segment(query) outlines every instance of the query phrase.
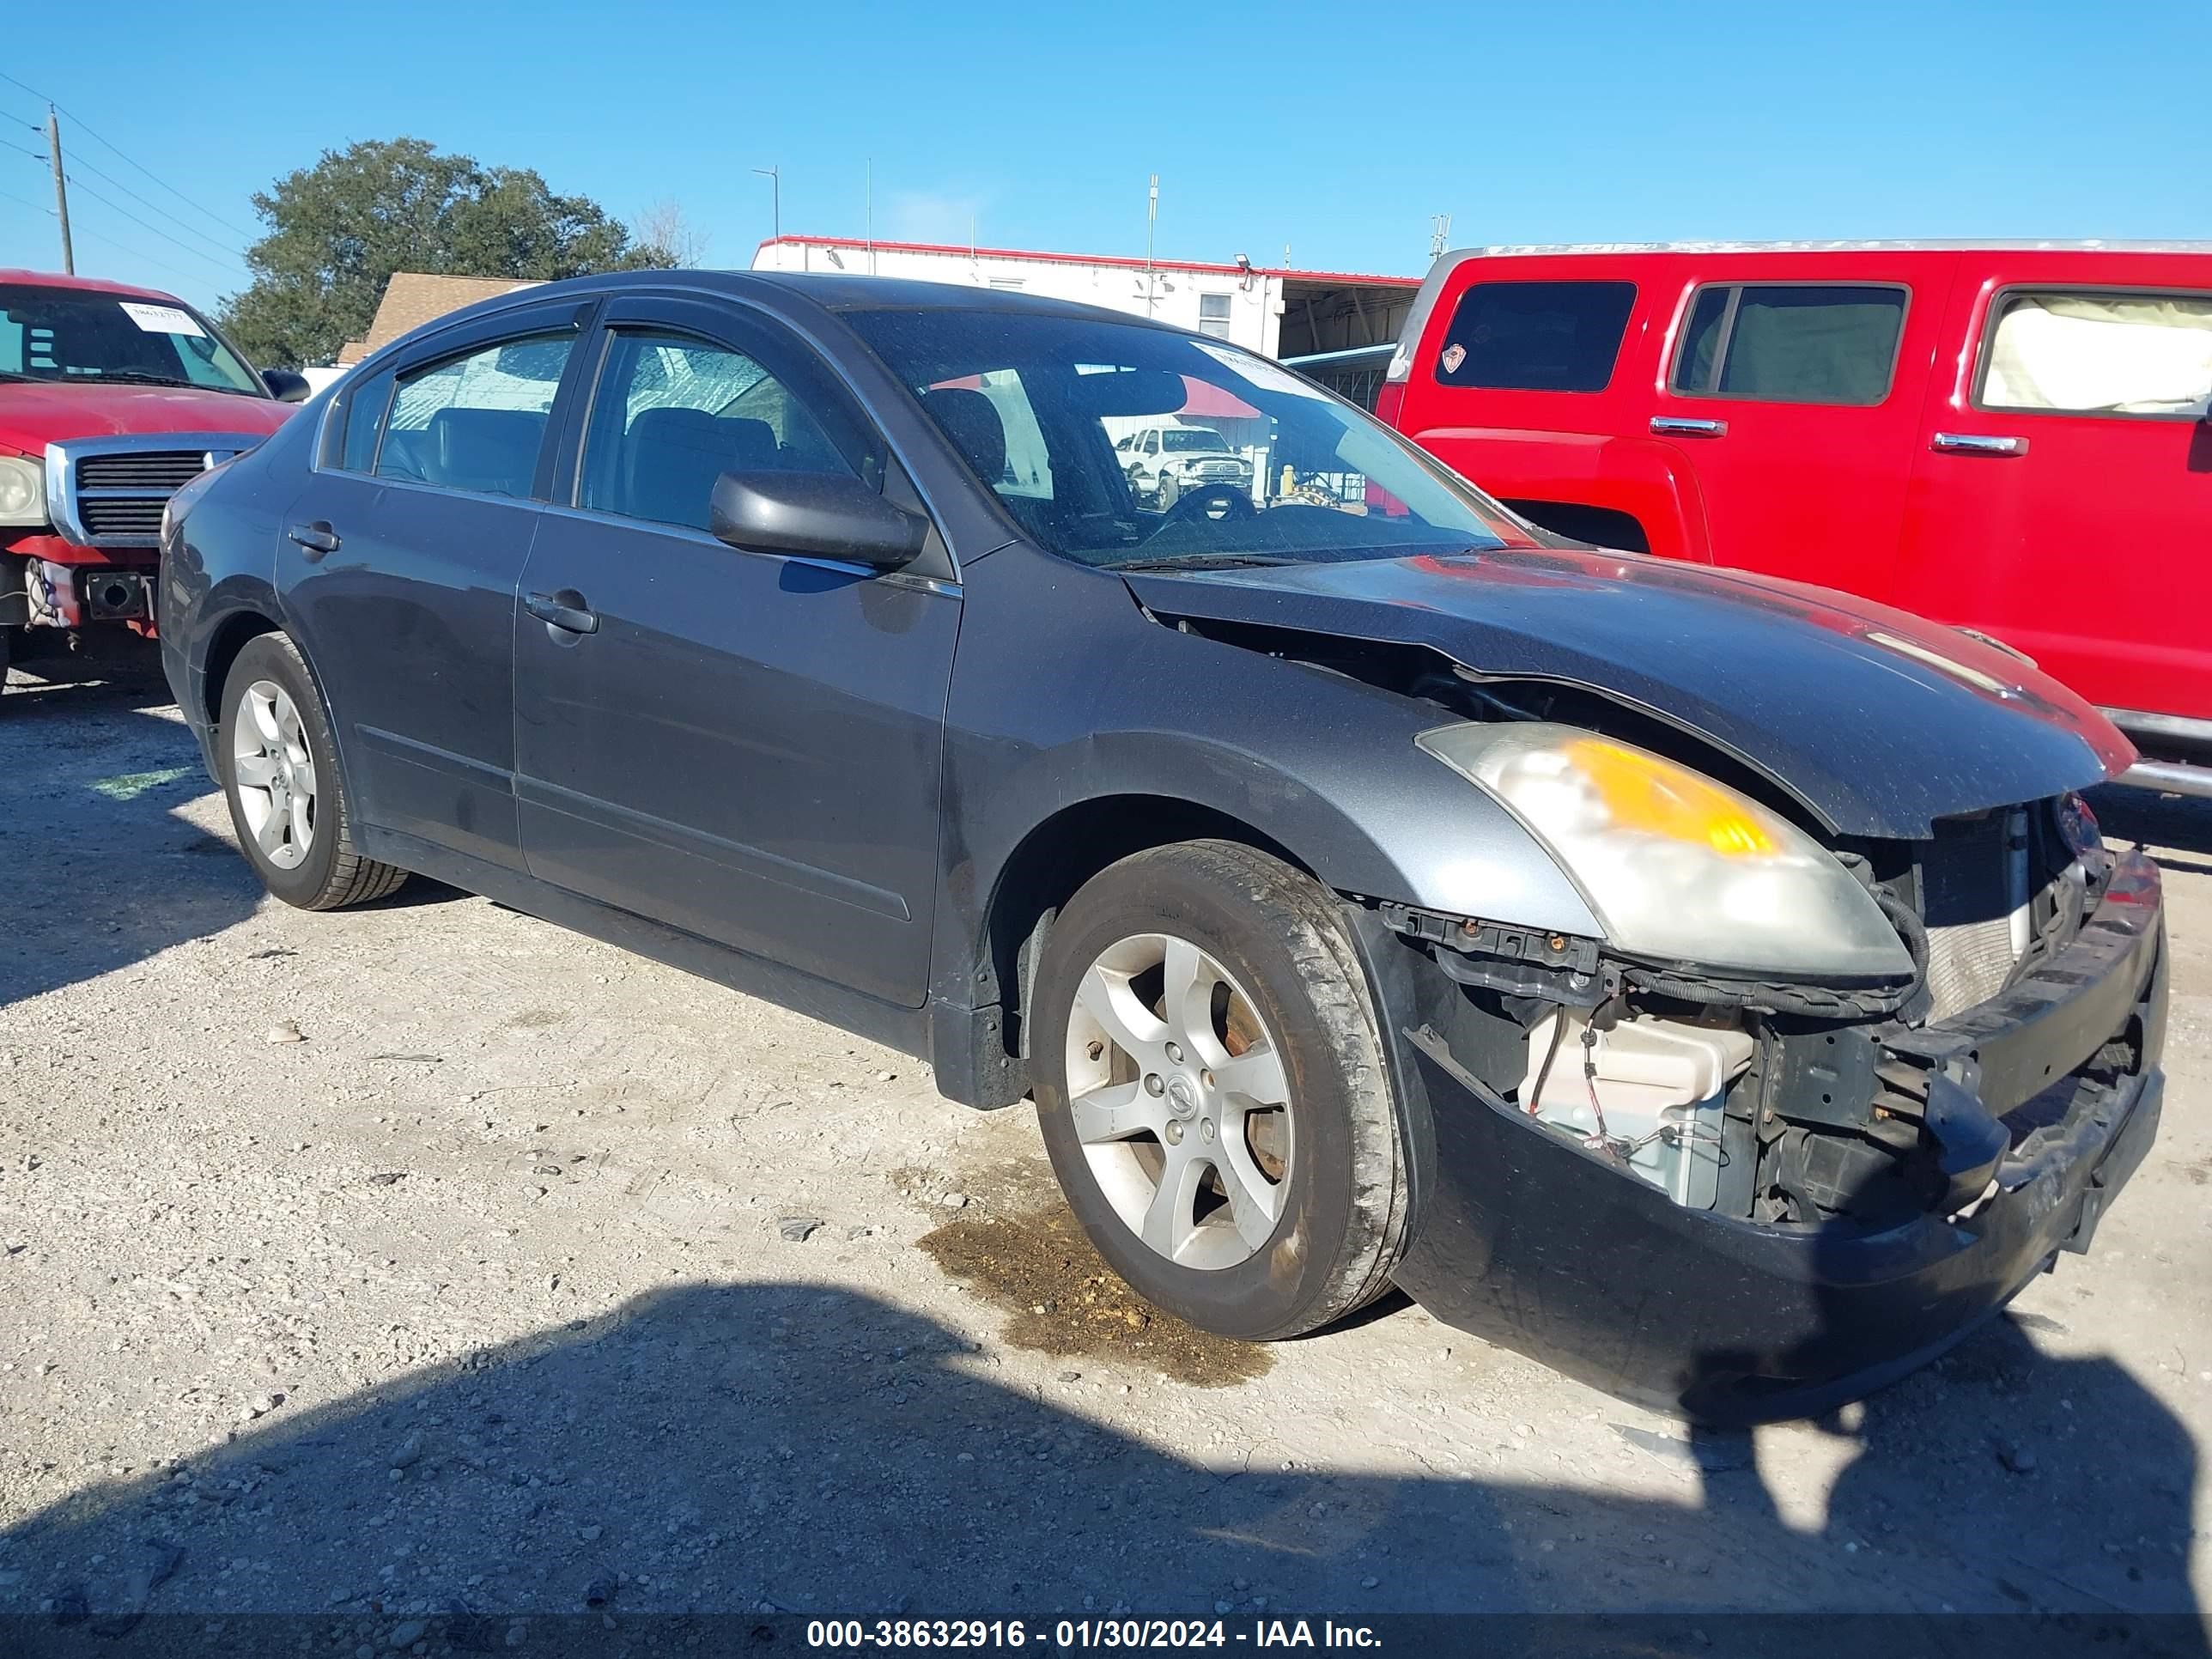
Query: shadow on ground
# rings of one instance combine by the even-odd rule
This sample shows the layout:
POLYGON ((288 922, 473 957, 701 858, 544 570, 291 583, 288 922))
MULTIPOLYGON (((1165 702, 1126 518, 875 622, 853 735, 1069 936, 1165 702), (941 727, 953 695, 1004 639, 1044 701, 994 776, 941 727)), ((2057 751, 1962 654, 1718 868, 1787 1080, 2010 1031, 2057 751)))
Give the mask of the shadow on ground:
MULTIPOLYGON (((1620 1459, 1658 1458, 1679 1487, 1671 1501, 1609 1493, 1602 1468, 1562 1464, 1553 1485, 1288 1469, 1243 1389, 1184 1394, 1165 1407, 1152 1386, 1033 1392, 1004 1383, 990 1352, 914 1314, 841 1290, 776 1284, 675 1288, 320 1410, 288 1404, 177 1466, 94 1484, 0 1536, 0 1607, 23 1632, 129 1632, 137 1613, 311 1614, 326 1640, 385 1645, 406 1622, 600 1613, 1151 1613, 1280 1617, 1316 1612, 1773 1610, 2192 1612, 2185 1566, 2196 1454, 2185 1431, 2118 1366, 2040 1357, 2016 1330, 1995 1331, 1870 1407, 1824 1526, 1802 1530, 1783 1518, 1747 1439, 1620 1431, 1620 1459), (1193 1400, 1223 1431, 1205 1468, 1137 1439, 1151 1411, 1188 1439, 1193 1400)), ((2183 1620, 2169 1620, 2148 1651, 2200 1652, 2183 1620)), ((1440 1471, 1477 1449, 1438 1434, 1429 1461, 1440 1471)), ((1358 1448, 1332 1443, 1312 1455, 1356 1465, 1358 1448)))
POLYGON ((179 944, 213 935, 251 915, 262 898, 260 884, 229 843, 178 816, 176 809, 211 788, 196 745, 183 725, 161 715, 171 700, 157 673, 96 678, 88 667, 64 678, 65 660, 52 678, 27 684, 20 676, 0 699, 0 871, 6 871, 5 927, 0 927, 0 1006, 125 967, 179 944))
MULTIPOLYGON (((157 671, 40 658, 31 666, 52 678, 15 677, 0 700, 0 869, 7 881, 0 902, 0 1007, 126 967, 181 944, 213 936, 252 915, 265 898, 259 881, 230 842, 190 822, 177 811, 214 788, 189 730, 167 714, 173 701, 157 671)), ((395 908, 459 897, 452 889, 416 878, 376 908, 395 908)))

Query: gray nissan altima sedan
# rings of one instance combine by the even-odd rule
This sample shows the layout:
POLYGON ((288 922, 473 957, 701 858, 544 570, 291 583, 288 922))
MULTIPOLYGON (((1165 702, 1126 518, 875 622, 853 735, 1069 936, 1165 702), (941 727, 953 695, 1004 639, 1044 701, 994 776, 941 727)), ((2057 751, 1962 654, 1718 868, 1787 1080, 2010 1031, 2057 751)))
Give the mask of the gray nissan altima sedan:
POLYGON ((857 279, 654 271, 542 285, 449 316, 376 354, 266 442, 180 491, 165 519, 159 623, 167 672, 259 877, 284 902, 323 909, 385 896, 418 871, 926 1056, 946 1095, 985 1108, 1031 1097, 1068 1202, 1106 1260, 1155 1304, 1215 1333, 1284 1339, 1339 1320, 1395 1283, 1442 1318, 1620 1394, 1718 1421, 1820 1410, 1924 1362, 2091 1235, 2157 1127, 2166 973, 2157 870, 2106 845, 2077 792, 2125 769, 2128 744, 2084 702, 1996 644, 1828 592, 1566 544, 1528 526, 1362 413, 1269 362, 1206 337, 1035 297, 857 279), (1152 507, 1133 495, 1115 443, 1195 404, 1249 470, 1152 507))

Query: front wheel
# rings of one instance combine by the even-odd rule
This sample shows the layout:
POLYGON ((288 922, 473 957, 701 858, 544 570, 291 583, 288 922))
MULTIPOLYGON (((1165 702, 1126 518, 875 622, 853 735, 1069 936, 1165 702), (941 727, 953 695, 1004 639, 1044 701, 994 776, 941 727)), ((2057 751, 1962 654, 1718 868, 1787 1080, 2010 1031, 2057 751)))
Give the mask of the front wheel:
POLYGON ((1146 1299, 1200 1328, 1224 1335, 1262 1340, 1291 1337, 1339 1319, 1382 1293, 1404 1244, 1407 1194, 1398 1122, 1367 984, 1332 896, 1296 869, 1235 842, 1199 842, 1153 849, 1116 863, 1084 886, 1053 925, 1038 968, 1033 1065, 1042 1136, 1073 1212, 1103 1258, 1146 1299))
POLYGON ((362 856, 353 845, 350 809, 339 774, 328 714, 303 659, 287 635, 270 632, 250 640, 234 662, 224 686, 216 753, 234 828, 242 851, 273 896, 304 909, 331 909, 385 896, 405 882, 407 872, 362 856))

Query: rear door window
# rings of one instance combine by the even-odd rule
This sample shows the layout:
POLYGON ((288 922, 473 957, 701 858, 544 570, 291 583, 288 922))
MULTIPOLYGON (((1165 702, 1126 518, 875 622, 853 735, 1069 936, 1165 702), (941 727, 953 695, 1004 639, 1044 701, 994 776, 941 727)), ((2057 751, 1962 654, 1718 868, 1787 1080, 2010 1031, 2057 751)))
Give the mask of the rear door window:
POLYGON ((1435 364, 1436 379, 1443 385, 1476 388, 1593 392, 1603 390, 1610 380, 1635 301, 1636 287, 1626 281, 1480 283, 1462 295, 1435 364))
POLYGON ((2212 295, 2039 291, 2003 295, 1996 307, 1975 403, 1982 409, 2145 417, 2196 417, 2204 413, 2212 391, 2212 295))
POLYGON ((1669 386, 1677 393, 1814 404, 1874 405, 1884 401, 1891 385, 1909 294, 1903 286, 1778 283, 1710 286, 1696 295, 1677 351, 1669 386))
POLYGON ((455 489, 522 498, 532 494, 551 408, 575 336, 564 333, 501 342, 400 376, 376 453, 376 475, 455 489))

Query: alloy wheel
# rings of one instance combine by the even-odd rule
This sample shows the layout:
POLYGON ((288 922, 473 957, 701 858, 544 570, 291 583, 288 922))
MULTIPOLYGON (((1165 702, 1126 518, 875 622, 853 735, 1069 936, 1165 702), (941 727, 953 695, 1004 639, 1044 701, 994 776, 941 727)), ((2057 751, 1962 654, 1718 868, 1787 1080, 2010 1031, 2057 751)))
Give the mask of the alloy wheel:
POLYGON ((1199 945, 1171 935, 1147 933, 1124 939, 1103 952, 1081 977, 1068 1027, 1066 1070, 1072 1126, 1093 1175, 1118 1218, 1153 1252, 1183 1267, 1208 1271, 1236 1267, 1265 1247, 1283 1216, 1293 1151, 1293 1115, 1281 1050, 1236 976, 1199 945))
POLYGON ((278 869, 296 869, 307 856, 315 834, 316 770, 299 710, 285 690, 270 679, 252 682, 239 706, 232 735, 233 777, 242 815, 261 854, 278 869))

